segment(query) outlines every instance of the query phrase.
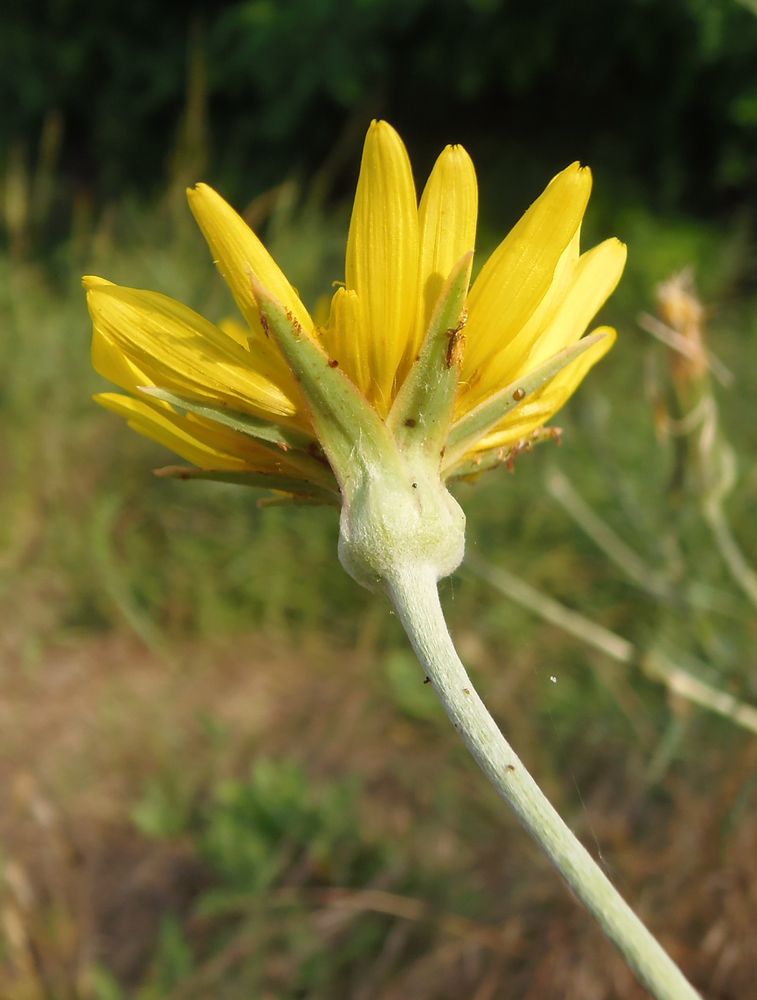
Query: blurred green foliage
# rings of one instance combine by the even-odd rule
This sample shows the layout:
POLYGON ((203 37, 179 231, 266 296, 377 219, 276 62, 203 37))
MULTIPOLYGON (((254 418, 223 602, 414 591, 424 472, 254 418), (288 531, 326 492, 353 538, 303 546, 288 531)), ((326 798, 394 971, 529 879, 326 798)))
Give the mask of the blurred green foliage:
POLYGON ((658 208, 689 207, 701 212, 755 196, 748 186, 757 160, 757 80, 753 70, 757 39, 757 19, 747 6, 728 0, 638 0, 608 5, 600 0, 578 0, 568 5, 556 0, 405 0, 243 0, 239 2, 154 5, 142 0, 127 5, 79 0, 16 1, 6 7, 0 43, 0 164, 17 155, 33 161, 49 115, 56 112, 62 127, 60 211, 73 190, 93 192, 102 200, 127 189, 156 190, 164 183, 178 141, 197 168, 225 178, 233 193, 246 195, 327 163, 338 189, 345 143, 349 154, 372 114, 389 118, 429 158, 444 141, 464 141, 478 161, 513 163, 513 153, 527 148, 534 163, 560 164, 579 157, 639 188, 658 208))

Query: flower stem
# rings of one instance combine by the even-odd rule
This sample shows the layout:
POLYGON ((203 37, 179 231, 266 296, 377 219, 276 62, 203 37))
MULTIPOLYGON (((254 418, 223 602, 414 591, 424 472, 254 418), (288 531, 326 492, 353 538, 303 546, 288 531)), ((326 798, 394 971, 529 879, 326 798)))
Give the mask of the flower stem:
POLYGON ((640 980, 657 1000, 701 1000, 700 996, 665 951, 624 900, 552 806, 501 733, 473 686, 450 638, 439 600, 434 572, 429 567, 415 566, 395 573, 386 583, 388 594, 400 618, 417 656, 434 686, 455 729, 460 733, 473 756, 501 796, 511 805, 524 827, 547 854, 574 892, 593 914, 606 934, 620 950, 640 980))

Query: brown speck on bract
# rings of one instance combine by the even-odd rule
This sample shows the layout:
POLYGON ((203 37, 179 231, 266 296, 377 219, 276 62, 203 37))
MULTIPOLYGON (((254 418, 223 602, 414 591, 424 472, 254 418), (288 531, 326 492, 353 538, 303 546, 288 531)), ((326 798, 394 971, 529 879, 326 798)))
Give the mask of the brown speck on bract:
POLYGON ((330 368, 335 368, 339 367, 339 363, 337 359, 331 359, 327 362, 330 368))
POLYGON ((404 425, 405 427, 412 428, 416 426, 417 425, 417 421, 413 418, 409 418, 405 420, 404 425))
POLYGON ((512 397, 514 401, 519 402, 525 397, 526 393, 525 389, 521 388, 517 388, 513 393, 512 397))
POLYGON ((470 690, 467 688, 463 688, 463 691, 464 695, 469 696, 470 694, 470 690))
POLYGON ((447 368, 457 367, 461 364, 465 339, 462 333, 463 325, 462 323, 448 332, 449 341, 447 346, 446 363, 447 368))
POLYGON ((263 313, 261 309, 259 315, 261 326, 265 336, 268 338, 270 337, 270 328, 268 320, 264 313, 263 313))
POLYGON ((509 772, 514 772, 515 770, 515 766, 511 764, 507 764, 505 769, 509 772))
POLYGON ((302 327, 289 309, 285 310, 286 316, 292 327, 296 338, 299 339, 303 336, 303 331, 302 327))

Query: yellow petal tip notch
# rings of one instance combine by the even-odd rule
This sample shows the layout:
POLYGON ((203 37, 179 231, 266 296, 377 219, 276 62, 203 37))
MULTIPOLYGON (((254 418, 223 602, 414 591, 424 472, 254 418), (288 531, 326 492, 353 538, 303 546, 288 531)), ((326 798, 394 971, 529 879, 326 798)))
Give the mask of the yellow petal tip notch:
POLYGON ((98 276, 90 275, 86 275, 81 278, 82 285, 85 291, 89 292, 99 288, 111 286, 114 284, 108 280, 98 276))

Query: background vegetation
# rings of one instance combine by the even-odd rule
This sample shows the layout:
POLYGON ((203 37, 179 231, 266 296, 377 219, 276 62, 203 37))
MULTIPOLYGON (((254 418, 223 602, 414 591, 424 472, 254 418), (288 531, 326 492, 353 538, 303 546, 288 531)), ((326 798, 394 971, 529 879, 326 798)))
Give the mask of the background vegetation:
POLYGON ((153 6, 49 2, 11 6, 0 39, 2 246, 0 257, 0 662, 3 785, 0 995, 16 998, 315 998, 632 998, 643 994, 458 748, 388 609, 355 586, 336 563, 334 513, 255 508, 252 491, 153 479, 167 455, 94 406, 82 272, 171 293, 216 319, 233 309, 182 200, 185 183, 207 178, 244 210, 311 305, 338 278, 363 132, 372 115, 385 116, 403 131, 421 182, 440 147, 462 140, 474 155, 481 182, 481 260, 557 169, 576 157, 591 163, 597 180, 584 245, 615 233, 629 243, 629 271, 604 318, 622 333, 617 347, 559 419, 565 439, 459 490, 469 518, 469 563, 445 586, 444 601, 456 639, 489 705, 561 811, 709 998, 744 998, 754 984, 755 844, 755 584, 747 561, 755 559, 757 336, 754 178, 757 165, 757 20, 746 3, 642 0, 622 5, 503 2, 265 2, 153 6), (656 286, 681 268, 693 267, 713 372, 688 383, 647 328, 666 318, 656 286), (548 596, 581 615, 558 628, 548 596))

